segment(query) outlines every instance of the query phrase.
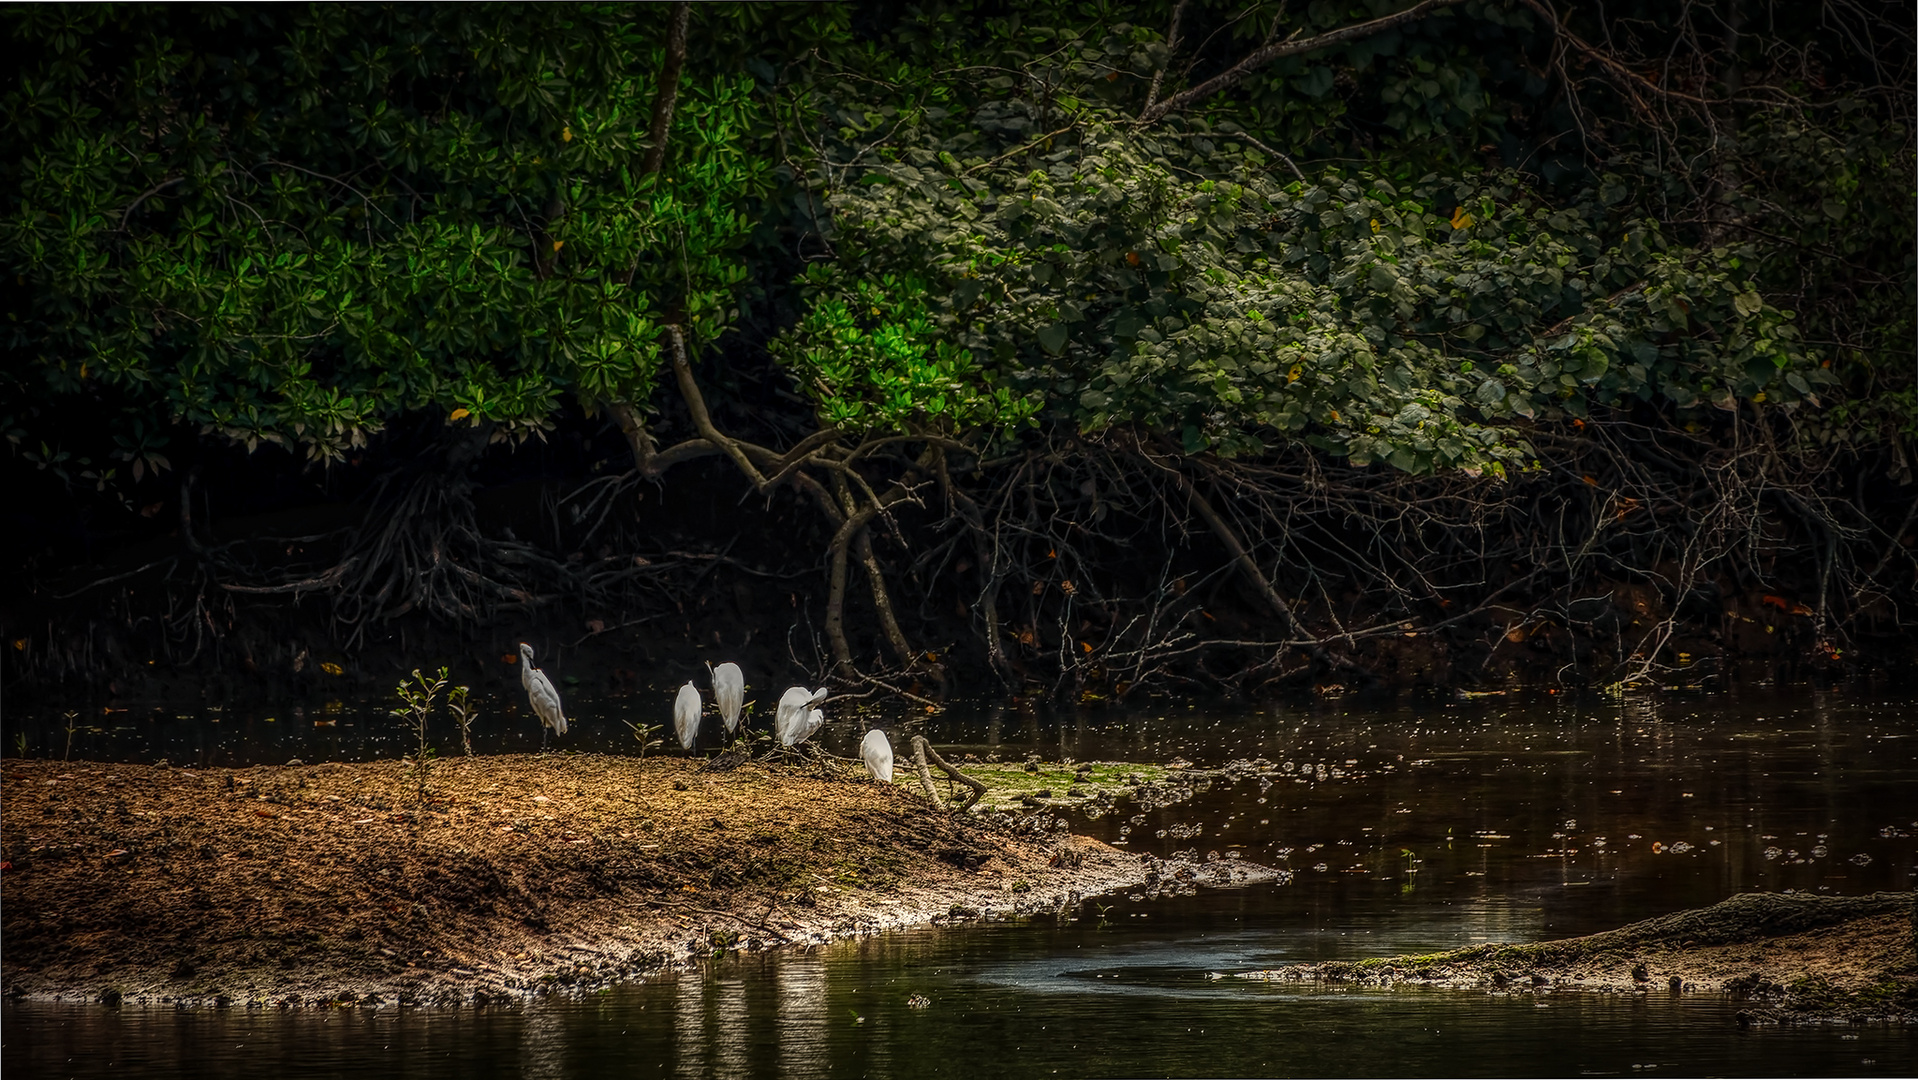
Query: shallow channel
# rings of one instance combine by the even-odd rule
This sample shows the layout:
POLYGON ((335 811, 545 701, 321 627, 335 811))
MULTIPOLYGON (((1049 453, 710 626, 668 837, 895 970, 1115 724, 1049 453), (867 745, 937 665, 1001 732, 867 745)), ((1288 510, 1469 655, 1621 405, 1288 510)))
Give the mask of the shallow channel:
MULTIPOLYGON (((844 716, 825 733, 835 750, 849 752, 865 722, 928 735, 952 754, 1085 760, 1189 760, 1197 769, 1261 757, 1281 767, 1273 782, 1214 780, 1181 805, 1074 821, 1075 828, 1157 855, 1189 850, 1289 869, 1287 882, 1158 901, 1108 898, 1052 918, 890 934, 816 949, 735 957, 585 997, 482 1010, 194 1011, 19 1003, 0 1008, 0 1052, 6 1076, 544 1076, 1633 1075, 1911 1075, 1918 1072, 1918 1031, 1886 1026, 1740 1030, 1735 1004, 1711 995, 1492 995, 1448 991, 1316 989, 1233 980, 1231 973, 1286 963, 1428 951, 1490 941, 1534 941, 1592 932, 1750 891, 1802 890, 1837 896, 1913 887, 1918 822, 1918 709, 1888 695, 1765 687, 1709 696, 1609 700, 1544 694, 1454 701, 1323 702, 1252 710, 1162 703, 1058 717, 1004 708, 957 710, 904 723, 844 716)), ((151 714, 76 732, 74 756, 219 764, 397 756, 382 705, 369 702, 296 716, 290 708, 227 711, 216 726, 199 717, 151 714)), ((11 718, 4 735, 40 747, 65 736, 58 718, 11 718)), ((502 727, 475 738, 482 752, 522 749, 523 729, 502 727)), ((613 735, 584 725, 579 747, 617 749, 613 735)), ((630 705, 611 698, 593 705, 610 718, 630 705)))

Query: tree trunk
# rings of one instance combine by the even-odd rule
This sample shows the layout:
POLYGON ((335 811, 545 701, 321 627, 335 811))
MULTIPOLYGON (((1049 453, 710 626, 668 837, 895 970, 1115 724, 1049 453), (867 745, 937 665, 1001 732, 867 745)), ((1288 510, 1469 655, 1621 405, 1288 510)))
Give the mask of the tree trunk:
POLYGON ((829 567, 829 588, 825 620, 825 629, 834 660, 835 673, 844 678, 856 674, 851 651, 844 629, 844 612, 847 577, 847 550, 844 546, 832 549, 829 567))
POLYGON ((911 667, 917 659, 896 619, 882 570, 873 552, 869 527, 860 529, 854 542, 857 557, 866 571, 873 602, 884 634, 902 667, 911 667))
POLYGON ((670 14, 663 67, 654 103, 648 134, 650 145, 640 167, 643 174, 652 174, 660 171, 675 109, 681 75, 686 53, 690 3, 682 1, 675 4, 670 14))

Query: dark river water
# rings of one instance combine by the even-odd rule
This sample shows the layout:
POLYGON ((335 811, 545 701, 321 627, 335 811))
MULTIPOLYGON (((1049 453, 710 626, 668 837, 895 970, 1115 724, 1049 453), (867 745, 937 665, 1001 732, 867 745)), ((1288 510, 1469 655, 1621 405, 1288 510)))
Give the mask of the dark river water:
MULTIPOLYGON (((1199 767, 1261 756, 1285 769, 1275 784, 1217 782, 1189 802, 1135 816, 1130 808, 1076 826, 1136 850, 1218 852, 1291 870, 1288 882, 1159 901, 1112 897, 1059 917, 897 933, 814 949, 733 958, 585 997, 485 1010, 215 1011, 10 1004, 0 1010, 0 1062, 6 1076, 703 1076, 1820 1075, 1918 1075, 1918 1031, 1885 1027, 1740 1030, 1732 1002, 1700 994, 1502 996, 1452 991, 1318 989, 1235 980, 1231 974, 1290 962, 1374 956, 1586 934, 1755 890, 1847 895, 1913 888, 1918 835, 1918 707, 1885 694, 1760 687, 1709 696, 1608 699, 1539 694, 1465 701, 1338 701, 1257 709, 1148 702, 1122 711, 1043 715, 1006 708, 954 709, 934 717, 838 716, 822 735, 830 747, 850 755, 865 722, 888 726, 896 744, 921 731, 951 754, 1190 761, 1199 767)), ((211 765, 397 757, 403 738, 385 703, 325 703, 191 715, 137 710, 76 718, 71 756, 211 765)), ((638 700, 581 700, 569 748, 620 750, 638 700)), ((68 733, 57 715, 7 716, 7 752, 60 756, 68 733)), ((475 733, 479 752, 530 749, 538 732, 504 705, 499 723, 475 733)))

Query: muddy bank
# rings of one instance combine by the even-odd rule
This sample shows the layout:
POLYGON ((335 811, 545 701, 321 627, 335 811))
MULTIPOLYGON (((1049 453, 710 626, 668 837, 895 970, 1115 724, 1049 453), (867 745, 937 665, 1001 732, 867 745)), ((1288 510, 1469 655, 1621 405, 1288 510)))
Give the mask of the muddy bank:
POLYGON ((1682 912, 1583 937, 1534 944, 1478 946, 1430 955, 1327 962, 1243 973, 1238 977, 1269 981, 1310 981, 1380 987, 1414 984, 1507 993, 1593 992, 1647 994, 1722 993, 1749 1002, 1738 1015, 1741 1024, 1918 1021, 1918 954, 1914 954, 1914 894, 1878 893, 1860 897, 1822 897, 1798 894, 1741 894, 1708 908, 1682 912))
POLYGON ((411 765, 399 762, 221 769, 13 760, 4 761, 4 993, 85 1000, 278 1006, 404 1002, 449 1004, 593 987, 721 952, 810 944, 897 927, 1069 910, 1085 898, 1120 889, 1180 891, 1201 884, 1246 884, 1270 873, 1243 863, 1165 864, 1066 833, 1055 819, 959 818, 933 811, 921 797, 833 762, 750 763, 717 770, 689 760, 551 755, 457 758, 432 766, 423 800, 411 765))

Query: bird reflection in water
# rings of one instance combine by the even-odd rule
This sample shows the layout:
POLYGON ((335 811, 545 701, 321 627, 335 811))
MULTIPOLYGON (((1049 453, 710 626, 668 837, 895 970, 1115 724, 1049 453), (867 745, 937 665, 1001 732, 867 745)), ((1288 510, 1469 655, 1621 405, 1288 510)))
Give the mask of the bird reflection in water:
POLYGON ((797 1078, 825 1077, 830 1074, 828 1032, 827 976, 824 963, 814 955, 781 958, 774 975, 778 1040, 778 1076, 797 1078))
POLYGON ((676 1075, 684 1078, 750 1076, 754 1030, 750 1022, 746 980, 742 977, 717 978, 710 972, 686 974, 680 978, 676 992, 674 1023, 676 1075))
POLYGON ((567 1035, 560 1009, 532 1007, 525 1010, 519 1045, 520 1075, 524 1080, 559 1080, 568 1075, 566 1068, 567 1035))

